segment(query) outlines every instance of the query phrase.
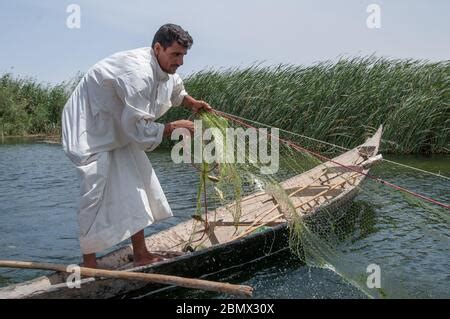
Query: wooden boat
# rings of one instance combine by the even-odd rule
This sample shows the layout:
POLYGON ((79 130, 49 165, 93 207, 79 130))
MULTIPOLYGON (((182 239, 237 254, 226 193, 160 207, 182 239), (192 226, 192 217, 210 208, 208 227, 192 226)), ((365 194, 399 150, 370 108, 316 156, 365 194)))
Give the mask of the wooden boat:
MULTIPOLYGON (((242 215, 237 231, 229 209, 222 207, 208 214, 209 225, 206 232, 201 226, 205 223, 194 219, 184 222, 146 238, 146 242, 150 251, 165 254, 168 259, 155 264, 133 268, 131 246, 125 246, 98 259, 99 268, 125 270, 149 273, 167 274, 195 278, 218 272, 222 269, 240 265, 288 250, 289 224, 283 211, 271 195, 261 191, 242 198, 242 215), (200 230, 194 234, 193 241, 199 247, 194 251, 185 251, 194 225, 200 230)), ((380 157, 378 153, 382 130, 381 126, 375 134, 359 146, 340 155, 306 172, 283 181, 280 185, 285 189, 301 218, 321 218, 324 214, 328 219, 330 214, 345 211, 345 207, 358 194, 358 187, 366 176, 357 172, 367 173, 371 162, 380 157)), ((81 288, 70 289, 66 283, 67 274, 57 272, 25 282, 0 288, 0 298, 128 298, 149 295, 153 292, 164 289, 163 285, 145 282, 100 278, 86 278, 81 280, 81 288)))

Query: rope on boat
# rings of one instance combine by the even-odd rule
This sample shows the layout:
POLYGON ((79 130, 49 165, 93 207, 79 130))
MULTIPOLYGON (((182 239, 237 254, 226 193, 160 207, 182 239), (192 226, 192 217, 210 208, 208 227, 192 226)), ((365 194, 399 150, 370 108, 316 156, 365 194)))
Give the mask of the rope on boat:
MULTIPOLYGON (((242 120, 260 125, 270 128, 275 128, 282 132, 297 136, 317 142, 322 144, 327 145, 344 150, 348 151, 352 149, 317 139, 307 136, 294 132, 286 130, 256 121, 244 118, 236 115, 232 115, 234 117, 242 120)), ((383 158, 382 161, 414 170, 440 178, 445 179, 450 181, 450 177, 439 174, 425 170, 412 166, 389 160, 383 158)), ((220 113, 225 114, 231 115, 225 112, 220 113)))
MULTIPOLYGON (((429 197, 419 194, 407 189, 384 180, 380 178, 367 173, 362 172, 352 167, 344 165, 318 153, 307 149, 289 140, 276 137, 272 136, 269 132, 265 134, 273 139, 277 139, 282 142, 289 146, 298 151, 302 151, 307 152, 323 160, 327 161, 358 173, 389 187, 409 194, 413 196, 450 210, 450 205, 447 205, 429 197)), ((212 110, 217 114, 228 119, 247 127, 256 129, 256 127, 246 123, 240 119, 236 116, 217 110, 212 110)))

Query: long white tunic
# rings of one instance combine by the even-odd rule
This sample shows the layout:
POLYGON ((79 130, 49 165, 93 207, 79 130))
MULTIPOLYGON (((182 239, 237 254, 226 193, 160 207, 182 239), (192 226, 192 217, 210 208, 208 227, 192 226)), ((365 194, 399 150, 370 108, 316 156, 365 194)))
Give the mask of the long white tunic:
POLYGON ((62 141, 64 150, 76 167, 79 174, 81 186, 78 214, 80 233, 80 243, 83 254, 99 252, 120 242, 156 221, 173 216, 157 177, 144 151, 152 151, 162 142, 164 124, 154 122, 172 107, 180 105, 186 93, 181 79, 177 74, 169 75, 161 69, 151 48, 141 48, 117 53, 95 64, 81 80, 64 107, 62 117, 62 141))

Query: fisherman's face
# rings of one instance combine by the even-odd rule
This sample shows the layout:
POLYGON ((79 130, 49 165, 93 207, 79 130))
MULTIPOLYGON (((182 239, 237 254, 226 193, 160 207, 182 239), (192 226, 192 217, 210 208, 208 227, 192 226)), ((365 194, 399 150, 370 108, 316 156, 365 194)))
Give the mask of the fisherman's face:
POLYGON ((179 66, 183 65, 183 61, 184 57, 187 53, 187 49, 180 45, 178 42, 174 41, 171 46, 167 47, 166 49, 158 43, 155 44, 154 49, 155 55, 162 70, 170 74, 174 74, 179 66))

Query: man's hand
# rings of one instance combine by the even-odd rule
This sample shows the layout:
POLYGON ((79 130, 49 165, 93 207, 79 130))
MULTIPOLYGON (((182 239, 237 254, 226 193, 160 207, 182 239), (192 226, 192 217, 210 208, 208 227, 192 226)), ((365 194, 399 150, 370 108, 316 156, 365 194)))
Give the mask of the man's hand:
POLYGON ((164 137, 171 136, 172 133, 175 129, 180 128, 184 128, 188 129, 191 134, 191 137, 194 133, 194 124, 192 121, 186 120, 179 120, 177 121, 176 121, 165 124, 164 133, 164 137))
POLYGON ((206 102, 201 100, 197 100, 188 95, 183 99, 183 101, 182 105, 183 105, 189 108, 195 113, 196 113, 202 110, 209 112, 212 111, 212 107, 206 102))
POLYGON ((213 109, 212 108, 207 102, 199 100, 196 100, 196 102, 191 108, 194 113, 196 113, 200 111, 200 110, 204 110, 208 112, 209 112, 213 109))

